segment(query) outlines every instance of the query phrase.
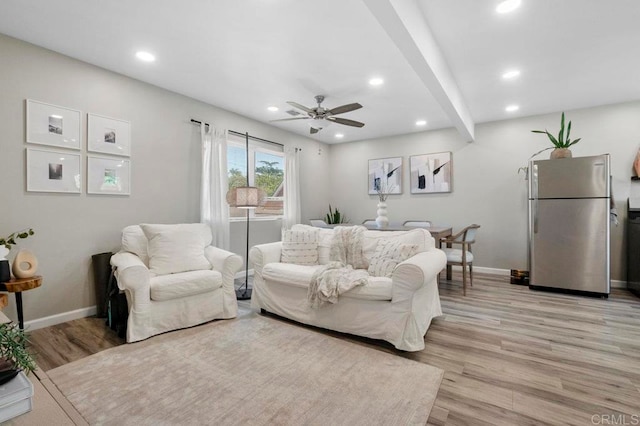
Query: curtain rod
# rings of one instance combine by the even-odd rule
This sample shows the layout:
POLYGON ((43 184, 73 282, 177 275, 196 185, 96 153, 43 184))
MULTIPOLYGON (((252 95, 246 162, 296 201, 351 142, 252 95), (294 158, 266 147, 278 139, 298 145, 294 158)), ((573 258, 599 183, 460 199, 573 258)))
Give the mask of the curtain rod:
MULTIPOLYGON (((252 139, 258 141, 272 144, 277 145, 281 147, 284 147, 284 145, 280 143, 249 135, 248 134, 249 139, 252 139)), ((229 133, 238 136, 243 137, 247 136, 247 134, 239 132, 232 130, 228 130, 229 133)), ((191 118, 191 122, 199 125, 203 124, 206 126, 210 126, 210 124, 208 123, 204 123, 200 121, 191 118)))

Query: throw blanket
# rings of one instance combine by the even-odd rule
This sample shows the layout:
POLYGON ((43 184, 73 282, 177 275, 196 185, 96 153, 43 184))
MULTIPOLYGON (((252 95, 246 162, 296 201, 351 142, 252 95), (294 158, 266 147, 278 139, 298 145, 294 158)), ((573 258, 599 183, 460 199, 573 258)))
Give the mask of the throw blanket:
POLYGON ((357 286, 366 284, 369 276, 366 269, 368 265, 362 253, 362 247, 365 228, 361 226, 335 227, 330 249, 330 263, 317 270, 312 277, 308 291, 308 302, 314 309, 325 303, 334 303, 338 302, 338 296, 352 289, 357 286))

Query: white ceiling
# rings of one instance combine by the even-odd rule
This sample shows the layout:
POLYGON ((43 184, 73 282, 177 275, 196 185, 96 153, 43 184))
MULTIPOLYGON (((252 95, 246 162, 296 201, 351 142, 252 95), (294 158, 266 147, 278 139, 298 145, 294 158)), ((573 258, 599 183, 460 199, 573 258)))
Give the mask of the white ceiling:
MULTIPOLYGON (((405 2, 414 0, 325 0, 321 2, 294 0, 174 0, 2 0, 0 7, 0 32, 96 65, 150 83, 261 121, 288 117, 286 100, 315 107, 314 95, 326 95, 325 108, 358 101, 364 108, 339 116, 367 123, 362 129, 335 124, 310 137, 330 144, 454 126, 455 120, 424 80, 371 10, 367 2, 405 2), (153 52, 158 59, 153 63, 142 63, 133 56, 138 49, 153 52), (383 86, 371 87, 367 81, 376 75, 385 79, 383 86), (427 119, 428 126, 420 128, 414 124, 417 119, 427 119), (345 134, 341 141, 334 138, 336 131, 345 134), (275 113, 266 110, 271 105, 281 108, 275 113)), ((640 99, 640 0, 523 0, 520 9, 502 16, 494 11, 499 0, 417 0, 422 22, 429 27, 449 68, 444 70, 458 86, 461 100, 476 123, 640 99), (501 74, 509 68, 519 68, 523 74, 515 81, 502 81, 501 74), (506 113, 504 108, 511 103, 520 105, 518 112, 506 113)), ((307 120, 271 124, 309 136, 307 120)))

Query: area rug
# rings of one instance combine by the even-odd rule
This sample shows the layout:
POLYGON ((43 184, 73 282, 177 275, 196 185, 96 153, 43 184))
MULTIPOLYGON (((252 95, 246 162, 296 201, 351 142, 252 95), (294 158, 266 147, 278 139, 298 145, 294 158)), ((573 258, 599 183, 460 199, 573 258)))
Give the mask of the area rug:
POLYGON ((443 375, 441 369, 330 336, 310 329, 253 313, 233 320, 219 321, 154 337, 145 341, 112 348, 46 372, 50 379, 89 424, 145 425, 205 424, 226 425, 319 425, 426 424, 443 375))

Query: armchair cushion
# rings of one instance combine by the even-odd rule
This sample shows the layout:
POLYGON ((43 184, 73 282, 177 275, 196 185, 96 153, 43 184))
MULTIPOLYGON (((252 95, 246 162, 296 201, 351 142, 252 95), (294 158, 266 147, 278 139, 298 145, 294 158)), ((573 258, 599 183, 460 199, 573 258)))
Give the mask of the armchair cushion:
POLYGON ((149 270, 156 275, 163 275, 188 271, 203 270, 211 270, 211 265, 205 256, 205 249, 212 241, 211 229, 205 224, 195 223, 191 224, 166 225, 150 224, 144 224, 140 225, 148 241, 149 270))
POLYGON ((168 300, 205 293, 222 287, 222 273, 211 270, 199 270, 154 277, 150 279, 150 294, 151 300, 158 301, 163 301, 168 300))

